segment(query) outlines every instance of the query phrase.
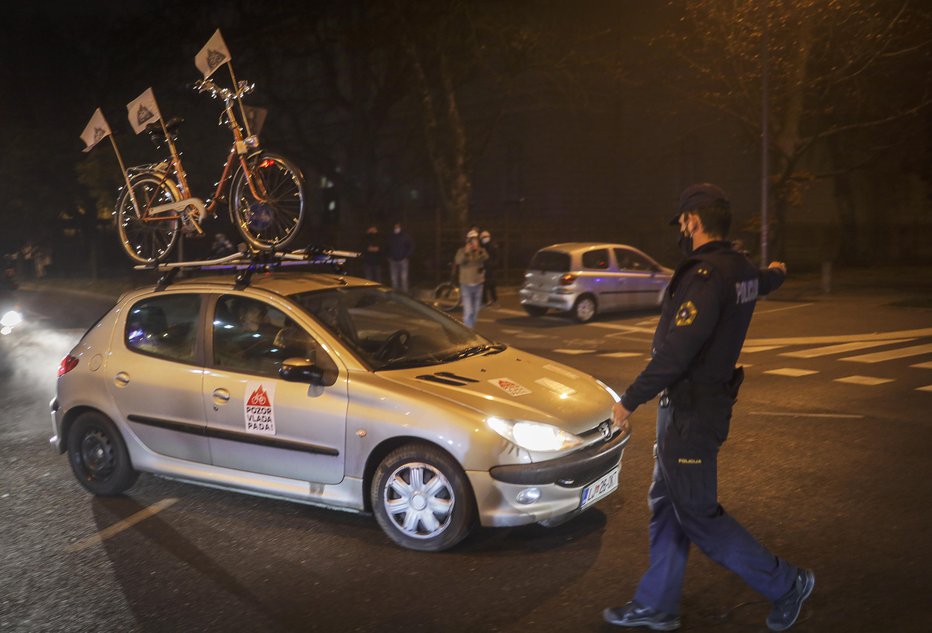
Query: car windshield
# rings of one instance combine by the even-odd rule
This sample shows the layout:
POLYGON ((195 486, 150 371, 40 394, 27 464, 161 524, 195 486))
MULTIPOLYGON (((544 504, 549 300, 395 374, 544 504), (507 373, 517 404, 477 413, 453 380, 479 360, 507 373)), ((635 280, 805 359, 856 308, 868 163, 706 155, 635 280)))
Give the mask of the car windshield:
POLYGON ((503 350, 504 346, 495 344, 442 313, 393 290, 378 286, 339 288, 295 294, 289 297, 343 342, 370 368, 377 371, 434 365, 482 353, 492 353, 503 350))

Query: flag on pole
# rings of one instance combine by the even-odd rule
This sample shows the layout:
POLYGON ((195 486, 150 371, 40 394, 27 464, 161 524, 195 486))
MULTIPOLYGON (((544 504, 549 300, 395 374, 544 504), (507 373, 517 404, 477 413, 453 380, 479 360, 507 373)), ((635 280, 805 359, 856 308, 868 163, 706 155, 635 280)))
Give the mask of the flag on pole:
POLYGON ((195 57, 195 65, 202 73, 206 79, 219 67, 223 64, 231 61, 231 55, 222 37, 220 30, 218 28, 205 45, 195 57))
POLYGON ((108 124, 100 108, 97 108, 91 118, 81 135, 81 139, 85 142, 86 147, 82 152, 88 152, 100 141, 105 137, 112 134, 108 124))
POLYGON ((128 114, 128 118, 136 134, 141 133, 148 125, 162 119, 152 88, 150 87, 134 100, 127 105, 128 114))

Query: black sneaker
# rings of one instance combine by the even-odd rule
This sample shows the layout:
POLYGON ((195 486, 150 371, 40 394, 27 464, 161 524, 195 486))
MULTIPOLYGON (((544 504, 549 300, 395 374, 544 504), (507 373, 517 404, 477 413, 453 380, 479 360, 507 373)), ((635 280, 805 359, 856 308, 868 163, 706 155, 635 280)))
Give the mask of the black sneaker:
POLYGON ((671 631, 680 628, 680 620, 677 615, 669 614, 645 606, 633 601, 620 608, 606 608, 603 612, 603 617, 605 621, 611 624, 624 627, 646 627, 652 630, 661 631, 671 631))
POLYGON ((815 582, 815 576, 811 570, 799 569, 794 585, 786 595, 775 602, 772 610, 766 621, 768 628, 772 631, 784 631, 790 628, 796 621, 800 613, 803 602, 811 595, 815 582))

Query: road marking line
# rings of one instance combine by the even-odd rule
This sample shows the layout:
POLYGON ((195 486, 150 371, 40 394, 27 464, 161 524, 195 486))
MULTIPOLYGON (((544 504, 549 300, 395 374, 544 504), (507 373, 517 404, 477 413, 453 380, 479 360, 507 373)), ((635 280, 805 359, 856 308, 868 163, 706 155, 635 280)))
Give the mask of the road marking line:
POLYGON ((928 369, 932 369, 932 362, 926 362, 922 363, 911 365, 911 367, 917 368, 928 369))
POLYGON ((621 358, 634 357, 641 356, 641 353, 631 352, 616 352, 612 353, 600 354, 600 356, 610 358, 621 358))
POLYGON ((151 505, 125 519, 121 520, 109 527, 103 529, 91 536, 69 545, 64 549, 70 553, 81 551, 106 540, 169 507, 179 500, 176 498, 166 498, 151 505))
POLYGON ((639 322, 634 325, 638 326, 655 326, 659 323, 659 318, 654 318, 656 319, 652 319, 639 322))
POLYGON ((893 382, 893 379, 888 379, 854 375, 836 379, 833 381, 838 382, 862 385, 867 386, 874 386, 890 382, 893 382))
POLYGON ((746 346, 741 349, 741 353, 754 353, 772 350, 780 348, 784 346, 778 345, 765 345, 763 346, 746 346))
POLYGON ((780 368, 782 369, 768 370, 763 373, 792 377, 800 377, 818 373, 818 371, 789 368, 780 368))
POLYGON ((504 333, 514 335, 512 334, 517 334, 522 332, 522 330, 514 329, 507 329, 503 328, 501 331, 504 333))
POLYGON ((589 354, 595 352, 595 350, 566 349, 554 349, 553 351, 556 353, 571 355, 589 354))
POLYGON ((540 334, 536 333, 520 333, 513 335, 517 338, 526 339, 535 339, 548 338, 547 335, 540 334))
POLYGON ((606 329, 613 329, 629 333, 641 333, 654 334, 656 328, 649 328, 633 326, 628 326, 606 323, 588 323, 585 325, 606 329))
POLYGON ((496 312, 513 315, 522 316, 529 316, 526 311, 521 311, 513 310, 505 308, 486 308, 496 312))
POLYGON ((926 386, 920 387, 915 390, 924 391, 932 392, 932 385, 928 385, 926 386))
POLYGON ((788 417, 819 418, 834 418, 857 419, 861 419, 865 416, 856 414, 813 413, 797 412, 777 412, 755 411, 749 411, 749 415, 788 417))
POLYGON ((839 344, 791 352, 787 352, 780 354, 784 356, 798 358, 812 358, 874 347, 878 346, 908 342, 916 339, 895 339, 887 341, 865 341, 839 344))
POLYGON ((925 344, 892 350, 843 358, 838 360, 853 362, 874 363, 929 353, 932 353, 932 344, 925 344))
POLYGON ((778 308, 765 310, 755 310, 754 314, 760 314, 769 313, 788 310, 815 305, 812 303, 807 303, 791 306, 778 308))
POLYGON ((811 345, 841 343, 860 341, 881 341, 905 338, 918 338, 932 336, 932 328, 887 332, 864 334, 820 336, 782 338, 750 339, 745 342, 750 345, 811 345))

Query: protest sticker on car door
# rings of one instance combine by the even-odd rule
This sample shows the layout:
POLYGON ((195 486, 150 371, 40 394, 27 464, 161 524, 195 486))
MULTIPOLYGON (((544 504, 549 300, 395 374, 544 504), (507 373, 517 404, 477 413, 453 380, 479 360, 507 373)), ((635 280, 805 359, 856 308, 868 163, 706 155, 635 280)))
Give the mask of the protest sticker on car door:
POLYGON ((490 380, 488 382, 496 386, 515 398, 516 397, 526 395, 533 392, 508 378, 503 377, 490 380))
POLYGON ((248 382, 245 391, 246 396, 244 400, 245 414, 245 427, 247 432, 270 435, 276 435, 273 406, 275 383, 248 382))

